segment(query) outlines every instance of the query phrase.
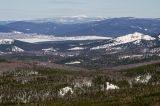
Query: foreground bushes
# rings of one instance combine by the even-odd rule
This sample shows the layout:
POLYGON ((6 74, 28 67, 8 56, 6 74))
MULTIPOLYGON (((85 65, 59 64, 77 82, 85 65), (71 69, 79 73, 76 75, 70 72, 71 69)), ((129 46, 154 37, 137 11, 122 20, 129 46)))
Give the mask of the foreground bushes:
POLYGON ((43 67, 35 67, 31 69, 17 69, 16 71, 2 74, 0 77, 0 103, 1 105, 28 106, 147 106, 151 105, 152 106, 156 106, 160 105, 160 87, 159 83, 160 73, 159 74, 160 64, 155 64, 153 65, 145 66, 137 68, 122 71, 118 72, 109 72, 87 71, 69 71, 56 69, 52 69, 43 67), (148 83, 139 83, 133 81, 137 76, 142 76, 149 73, 152 77, 148 83), (67 93, 64 97, 60 97, 58 93, 61 88, 64 88, 68 86, 73 89, 74 93, 67 93), (120 87, 120 89, 108 90, 105 89, 106 85, 105 86, 106 82, 109 82, 120 87), (131 86, 130 81, 132 81, 132 85, 131 86))

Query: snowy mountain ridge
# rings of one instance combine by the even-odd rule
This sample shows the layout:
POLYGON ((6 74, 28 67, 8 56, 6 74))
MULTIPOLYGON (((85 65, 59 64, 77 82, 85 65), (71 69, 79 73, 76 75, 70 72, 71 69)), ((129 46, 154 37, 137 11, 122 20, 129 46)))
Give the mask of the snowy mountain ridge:
POLYGON ((116 42, 125 43, 131 42, 139 40, 153 40, 157 39, 148 35, 145 35, 141 33, 138 32, 134 32, 136 33, 126 35, 124 36, 119 37, 114 39, 116 42))
POLYGON ((122 36, 112 39, 112 43, 107 44, 98 46, 96 47, 91 48, 91 50, 93 50, 107 48, 114 46, 128 43, 133 42, 135 44, 139 44, 141 40, 152 41, 152 40, 156 40, 157 39, 151 36, 142 34, 143 33, 136 32, 135 33, 122 36))

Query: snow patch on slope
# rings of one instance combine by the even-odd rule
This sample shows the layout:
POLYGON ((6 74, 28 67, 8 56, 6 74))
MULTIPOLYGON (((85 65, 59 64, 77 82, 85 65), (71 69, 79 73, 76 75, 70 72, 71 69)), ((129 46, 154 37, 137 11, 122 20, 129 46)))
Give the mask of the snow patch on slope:
POLYGON ((127 59, 140 58, 144 56, 142 55, 123 55, 125 56, 120 56, 119 59, 127 59))
POLYGON ((64 63, 69 65, 76 64, 80 64, 82 62, 78 61, 71 61, 73 62, 64 63))
POLYGON ((67 49, 72 51, 73 50, 84 50, 86 48, 80 47, 75 47, 73 48, 67 49))
POLYGON ((160 51, 160 47, 156 48, 154 48, 149 51, 152 53, 159 53, 160 51))
POLYGON ((71 87, 65 87, 61 89, 60 88, 59 95, 59 96, 63 97, 67 94, 69 94, 67 93, 73 94, 73 91, 71 87))
POLYGON ((92 86, 92 80, 91 79, 83 78, 85 79, 81 79, 74 81, 73 86, 74 84, 74 88, 80 88, 87 87, 88 88, 92 86))
POLYGON ((56 50, 55 49, 51 47, 52 48, 42 49, 44 52, 55 52, 56 50))
POLYGON ((24 52, 24 50, 16 46, 13 46, 12 48, 12 52, 24 52))
POLYGON ((136 82, 141 83, 148 83, 149 81, 152 77, 150 74, 146 74, 148 75, 137 76, 135 79, 136 82))
POLYGON ((119 88, 119 87, 108 82, 106 82, 106 90, 120 89, 119 88))
POLYGON ((12 32, 15 34, 22 34, 24 32, 14 31, 12 32))
POLYGON ((14 40, 12 39, 0 39, 0 44, 10 44, 14 43, 14 40))

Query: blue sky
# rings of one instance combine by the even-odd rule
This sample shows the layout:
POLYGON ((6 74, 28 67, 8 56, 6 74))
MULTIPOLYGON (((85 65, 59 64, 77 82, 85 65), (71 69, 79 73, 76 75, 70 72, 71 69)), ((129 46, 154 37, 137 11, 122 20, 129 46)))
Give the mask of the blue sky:
POLYGON ((79 16, 98 17, 104 17, 108 18, 113 17, 132 17, 151 18, 160 18, 160 8, 159 3, 160 5, 160 0, 0 0, 0 20, 15 20, 32 19, 49 18, 66 16, 70 17, 71 16, 79 16))

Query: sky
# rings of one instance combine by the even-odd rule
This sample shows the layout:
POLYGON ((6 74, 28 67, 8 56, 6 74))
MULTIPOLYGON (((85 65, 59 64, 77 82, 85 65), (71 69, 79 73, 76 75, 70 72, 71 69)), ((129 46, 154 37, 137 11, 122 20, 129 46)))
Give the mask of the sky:
POLYGON ((95 17, 113 18, 118 17, 128 17, 149 18, 160 18, 160 8, 159 3, 160 5, 160 0, 0 0, 0 20, 16 20, 37 19, 47 18, 62 17, 72 17, 76 16, 95 17))

